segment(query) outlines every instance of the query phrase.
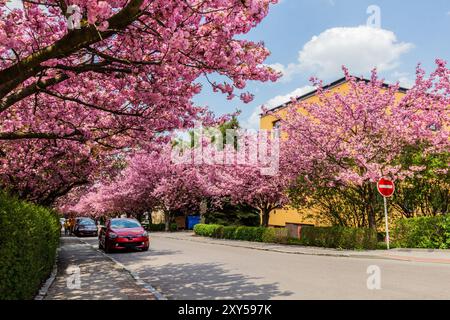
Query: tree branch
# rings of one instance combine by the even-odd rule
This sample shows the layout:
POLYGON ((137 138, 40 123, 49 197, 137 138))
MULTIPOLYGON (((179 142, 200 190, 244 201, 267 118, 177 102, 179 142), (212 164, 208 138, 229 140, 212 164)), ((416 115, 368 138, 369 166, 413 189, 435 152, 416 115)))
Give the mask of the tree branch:
MULTIPOLYGON (((85 47, 93 44, 112 36, 115 32, 108 30, 100 32, 95 25, 85 25, 78 29, 72 30, 55 43, 40 50, 19 61, 13 65, 0 71, 0 99, 3 98, 21 83, 27 79, 36 75, 41 68, 41 63, 51 59, 67 57, 85 47)), ((130 0, 127 6, 107 20, 111 29, 120 30, 124 29, 134 21, 140 12, 140 8, 144 0, 130 0)))

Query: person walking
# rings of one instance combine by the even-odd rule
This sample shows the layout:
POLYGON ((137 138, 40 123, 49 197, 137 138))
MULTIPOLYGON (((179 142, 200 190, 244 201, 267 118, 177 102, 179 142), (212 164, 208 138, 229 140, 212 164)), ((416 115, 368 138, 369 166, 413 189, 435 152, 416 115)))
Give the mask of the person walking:
POLYGON ((65 235, 69 235, 70 233, 69 227, 70 227, 69 223, 69 219, 66 219, 64 223, 64 233, 65 235))

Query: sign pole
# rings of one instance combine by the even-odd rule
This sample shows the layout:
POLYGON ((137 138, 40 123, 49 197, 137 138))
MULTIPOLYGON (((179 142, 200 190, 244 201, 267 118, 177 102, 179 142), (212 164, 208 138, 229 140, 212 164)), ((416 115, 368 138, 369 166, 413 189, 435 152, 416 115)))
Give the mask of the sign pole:
POLYGON ((387 204, 387 200, 385 196, 383 197, 384 201, 384 205, 385 221, 386 239, 387 248, 389 251, 390 247, 389 228, 388 223, 388 217, 387 204))
POLYGON ((387 199, 387 197, 391 197, 394 193, 395 189, 395 185, 394 182, 386 178, 382 178, 378 181, 377 186, 378 192, 383 196, 384 202, 385 223, 386 239, 387 248, 389 251, 390 247, 389 229, 388 222, 387 199))

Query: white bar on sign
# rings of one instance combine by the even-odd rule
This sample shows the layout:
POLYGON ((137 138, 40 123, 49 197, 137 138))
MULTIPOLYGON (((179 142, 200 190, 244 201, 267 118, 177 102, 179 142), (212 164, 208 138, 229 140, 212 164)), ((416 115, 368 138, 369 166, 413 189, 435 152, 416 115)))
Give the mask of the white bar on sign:
POLYGON ((379 185, 379 188, 382 189, 391 189, 394 187, 391 185, 379 185))

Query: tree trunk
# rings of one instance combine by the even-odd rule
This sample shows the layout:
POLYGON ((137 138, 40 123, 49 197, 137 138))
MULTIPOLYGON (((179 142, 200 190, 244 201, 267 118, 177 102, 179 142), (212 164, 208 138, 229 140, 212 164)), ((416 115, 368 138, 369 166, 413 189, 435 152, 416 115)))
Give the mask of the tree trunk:
POLYGON ((166 232, 170 231, 170 213, 168 212, 164 212, 165 229, 166 232))
POLYGON ((261 212, 262 217, 261 222, 261 226, 266 227, 270 226, 269 225, 269 221, 270 211, 269 209, 262 209, 261 212))

